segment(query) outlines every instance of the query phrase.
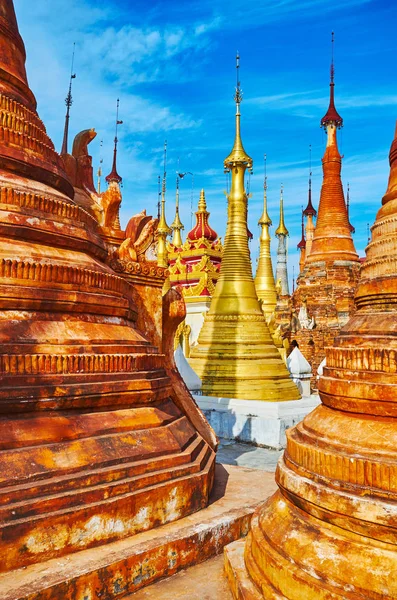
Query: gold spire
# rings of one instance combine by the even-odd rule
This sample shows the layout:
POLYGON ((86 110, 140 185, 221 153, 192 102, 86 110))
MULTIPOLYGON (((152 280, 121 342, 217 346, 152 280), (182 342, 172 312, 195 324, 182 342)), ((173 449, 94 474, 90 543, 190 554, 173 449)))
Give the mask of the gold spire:
POLYGON ((180 219, 179 210, 179 177, 177 174, 176 185, 176 204, 175 209, 176 207, 175 217, 173 222, 171 225, 171 229, 173 232, 172 245, 176 248, 180 248, 183 243, 182 239, 181 232, 184 228, 184 227, 180 219))
POLYGON ((236 104, 236 131, 233 149, 224 162, 224 168, 228 170, 237 164, 244 164, 248 169, 252 169, 253 162, 251 157, 245 152, 241 139, 240 124, 240 107, 243 97, 239 79, 239 53, 237 53, 236 60, 236 65, 237 81, 234 99, 236 104))
POLYGON ((264 156, 265 171, 264 182, 264 206, 262 215, 258 222, 258 225, 264 225, 271 226, 272 222, 268 214, 267 209, 267 185, 266 164, 266 153, 264 156))
POLYGON ((267 212, 267 187, 266 164, 266 154, 265 157, 264 197, 264 205, 262 215, 258 222, 261 227, 259 257, 255 281, 256 290, 258 297, 262 302, 262 310, 268 318, 273 312, 277 303, 277 297, 270 250, 271 242, 269 227, 273 224, 267 212))
POLYGON ((283 196, 283 185, 281 185, 280 196, 280 220, 279 225, 275 232, 275 235, 278 236, 280 235, 289 236, 289 233, 286 227, 284 220, 283 196))
POLYGON ((171 231, 166 221, 165 210, 166 175, 166 163, 167 141, 165 141, 164 146, 164 167, 162 187, 161 198, 161 204, 160 217, 157 229, 158 237, 157 256, 157 260, 158 266, 168 268, 168 256, 166 244, 166 239, 171 231))
MULTIPOLYGON (((288 372, 273 341, 258 299, 254 282, 248 240, 247 217, 247 205, 248 199, 244 184, 245 171, 252 168, 252 160, 244 151, 240 135, 240 116, 239 105, 242 99, 238 77, 235 100, 237 105, 236 126, 236 139, 232 152, 226 159, 224 164, 227 171, 231 170, 231 188, 228 197, 228 218, 220 276, 218 281, 196 345, 191 352, 190 364, 202 380, 202 394, 213 396, 221 396, 251 400, 274 401, 294 400, 300 398, 299 393, 288 372)), ((240 66, 237 58, 237 71, 240 66)))
POLYGON ((207 206, 205 197, 205 193, 204 189, 201 189, 199 201, 198 206, 198 212, 202 213, 207 212, 207 206))

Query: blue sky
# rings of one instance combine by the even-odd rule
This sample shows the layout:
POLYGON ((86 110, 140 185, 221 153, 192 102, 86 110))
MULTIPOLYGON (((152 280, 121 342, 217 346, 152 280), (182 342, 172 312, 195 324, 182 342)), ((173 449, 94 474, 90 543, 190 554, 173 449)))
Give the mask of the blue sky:
MULTIPOLYGON (((397 91, 395 75, 397 4, 392 0, 258 0, 253 3, 183 0, 185 2, 129 0, 14 0, 22 37, 26 40, 28 79, 38 101, 38 111, 58 149, 61 145, 72 47, 76 41, 75 78, 70 126, 71 138, 82 129, 94 127, 99 134, 91 146, 96 171, 99 159, 99 141, 103 139, 104 175, 111 170, 116 98, 120 99, 119 172, 124 180, 121 220, 124 226, 130 217, 145 207, 150 215, 156 212, 157 176, 162 173, 163 142, 168 141, 167 219, 170 224, 174 217, 175 177, 179 157, 181 170, 195 173, 195 206, 200 190, 204 186, 212 225, 222 237, 226 226, 225 177, 222 164, 233 143, 234 120, 235 50, 241 55, 241 80, 244 96, 242 107, 242 136, 246 150, 254 158, 254 174, 251 179, 248 223, 255 237, 251 244, 254 268, 257 255, 257 221, 261 214, 263 187, 263 153, 268 156, 269 213, 277 226, 280 183, 284 184, 286 221, 289 232, 289 267, 297 272, 301 206, 306 204, 310 143, 312 147, 314 204, 318 205, 322 174, 321 162, 326 136, 318 125, 328 106, 331 29, 335 32, 336 105, 346 124, 339 136, 340 151, 344 156, 342 177, 351 187, 351 220, 357 229, 354 239, 359 255, 364 255, 368 222, 372 224, 387 184, 389 150, 397 116, 397 91)), ((187 232, 190 228, 191 183, 187 178, 181 184, 181 216, 187 232)))

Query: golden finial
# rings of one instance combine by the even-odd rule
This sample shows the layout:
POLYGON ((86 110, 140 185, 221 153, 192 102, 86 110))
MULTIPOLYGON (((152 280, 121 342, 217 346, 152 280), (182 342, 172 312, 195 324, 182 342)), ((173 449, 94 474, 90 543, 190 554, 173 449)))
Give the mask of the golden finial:
POLYGON ((230 170, 234 165, 239 164, 245 165, 248 169, 252 169, 253 162, 252 159, 245 151, 242 143, 240 129, 240 107, 243 97, 239 77, 239 61, 240 59, 239 54, 237 51, 236 62, 236 69, 237 79, 234 99, 236 104, 236 131, 234 145, 231 152, 224 162, 224 166, 225 170, 230 170))
POLYGON ((185 228, 184 227, 180 219, 179 210, 179 174, 177 174, 176 183, 176 209, 174 221, 171 225, 171 229, 173 232, 172 245, 177 248, 181 247, 183 243, 181 235, 181 231, 185 228))
POLYGON ((264 225, 271 226, 272 222, 268 214, 267 209, 267 176, 266 167, 267 157, 265 153, 264 158, 264 206, 262 215, 258 222, 258 225, 264 225))
POLYGON ((280 220, 279 225, 275 232, 275 235, 278 236, 280 235, 289 236, 289 233, 286 227, 284 220, 283 198, 283 186, 281 183, 280 198, 280 220))
POLYGON ((200 193, 200 197, 198 205, 198 212, 203 213, 203 212, 207 212, 207 208, 204 189, 202 189, 200 193))
POLYGON ((166 240, 167 236, 171 231, 166 221, 165 210, 165 203, 166 181, 166 161, 167 145, 167 141, 165 141, 164 146, 164 167, 162 187, 161 198, 161 203, 160 218, 157 229, 158 237, 157 260, 159 266, 164 267, 168 267, 168 257, 166 245, 166 240))
POLYGON ((273 270, 271 256, 271 241, 269 228, 272 223, 267 211, 267 191, 266 154, 264 156, 264 206, 263 213, 258 223, 261 227, 261 231, 259 241, 259 256, 257 270, 255 278, 255 284, 257 295, 261 302, 261 308, 268 319, 276 307, 277 299, 273 270))

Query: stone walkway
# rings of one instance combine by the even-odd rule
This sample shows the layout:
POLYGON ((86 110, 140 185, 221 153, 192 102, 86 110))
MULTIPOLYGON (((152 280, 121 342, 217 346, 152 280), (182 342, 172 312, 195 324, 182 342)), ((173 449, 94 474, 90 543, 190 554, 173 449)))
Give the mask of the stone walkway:
POLYGON ((247 444, 239 443, 230 440, 220 439, 219 448, 217 454, 217 462, 223 464, 228 464, 263 470, 269 472, 274 472, 276 468, 277 462, 283 451, 272 450, 247 444))

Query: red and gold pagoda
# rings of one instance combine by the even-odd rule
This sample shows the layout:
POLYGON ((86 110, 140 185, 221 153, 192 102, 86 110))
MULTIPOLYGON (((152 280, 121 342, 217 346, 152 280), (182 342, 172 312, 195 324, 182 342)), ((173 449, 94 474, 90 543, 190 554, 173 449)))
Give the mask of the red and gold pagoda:
POLYGON ((222 243, 218 235, 210 225, 204 190, 201 190, 195 225, 187 235, 184 244, 180 236, 180 231, 183 226, 180 221, 178 207, 172 228, 174 233, 173 238, 168 247, 169 267, 171 285, 181 291, 185 301, 187 314, 185 323, 189 330, 189 345, 195 344, 204 321, 204 315, 209 309, 216 283, 219 277, 223 248, 222 243))
MULTIPOLYGON (((115 204, 108 219, 99 224, 88 144, 94 135, 91 129, 78 135, 68 161, 57 154, 36 111, 36 102, 26 79, 24 45, 19 33, 12 0, 0 0, 0 471, 0 572, 5 572, 115 541, 181 517, 206 506, 213 481, 215 437, 174 369, 171 338, 184 315, 184 302, 174 289, 161 298, 165 271, 145 254, 153 242, 156 221, 143 215, 132 218, 125 233, 120 233, 115 204)), ((109 186, 118 182, 111 176, 109 186)))

